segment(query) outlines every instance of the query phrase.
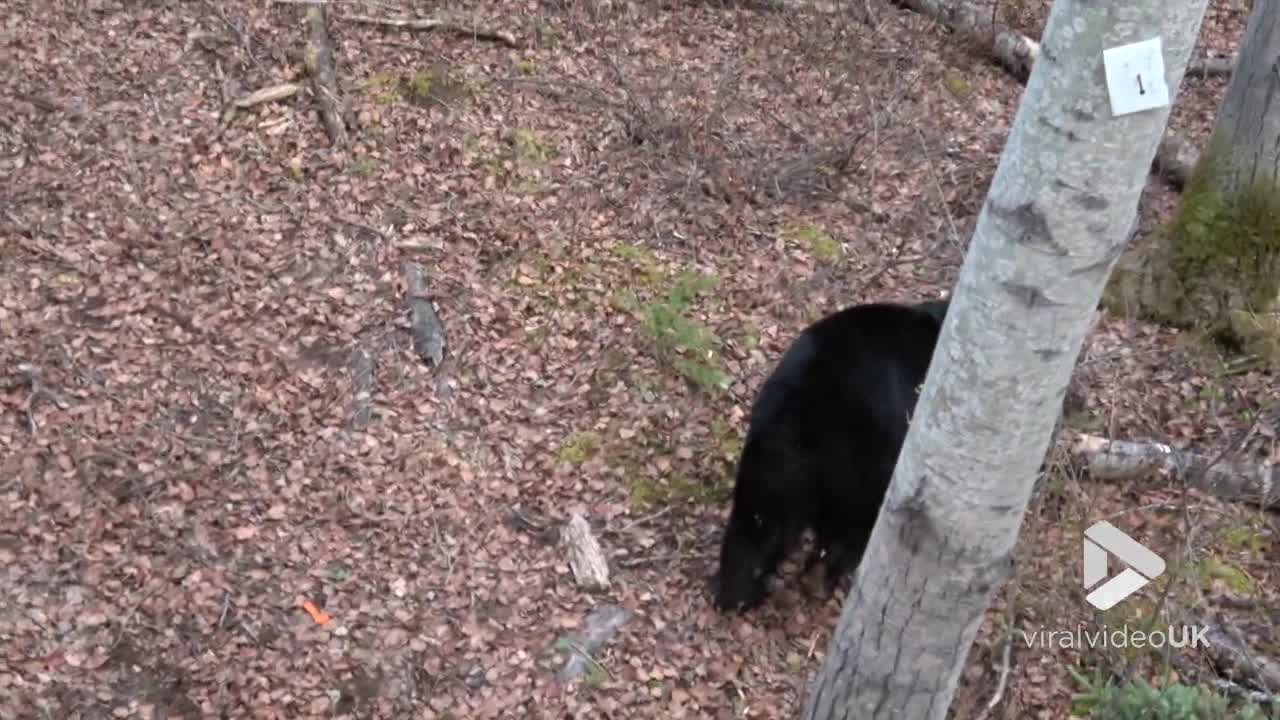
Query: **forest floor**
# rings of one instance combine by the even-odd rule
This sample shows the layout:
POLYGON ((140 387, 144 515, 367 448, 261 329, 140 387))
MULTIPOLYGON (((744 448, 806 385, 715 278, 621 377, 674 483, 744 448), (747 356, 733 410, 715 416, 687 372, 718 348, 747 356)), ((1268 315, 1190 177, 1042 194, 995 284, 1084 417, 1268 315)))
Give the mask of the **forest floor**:
MULTIPOLYGON (((469 3, 450 8, 479 27, 512 32, 520 47, 458 33, 389 29, 351 19, 395 14, 388 2, 331 5, 340 79, 358 121, 345 152, 330 151, 305 78, 303 5, 255 0, 192 2, 9 2, 0 30, 0 373, 0 717, 793 718, 827 647, 845 593, 818 599, 791 581, 750 616, 720 616, 707 593, 749 401, 781 352, 804 324, 853 301, 922 299, 950 290, 1017 106, 1019 82, 924 17, 874 1, 875 27, 839 15, 768 13, 704 3, 469 3), (426 364, 410 348, 401 261, 420 263, 448 336, 445 362, 426 364), (572 511, 588 518, 610 558, 613 585, 600 593, 577 590, 557 535, 572 511), (591 610, 612 605, 630 614, 583 679, 564 686, 555 677, 591 610), (371 422, 353 429, 352 354, 360 349, 375 360, 371 422), (304 91, 223 117, 227 100, 289 81, 304 91)), ((1003 686, 993 718, 1068 718, 1077 683, 1068 672, 1157 668, 1150 655, 1026 646, 1010 631, 1093 622, 1078 588, 1079 529, 1104 516, 1155 548, 1182 548, 1167 577, 1116 609, 1141 621, 1168 582, 1195 612, 1226 608, 1258 650, 1280 655, 1277 517, 1157 483, 1095 483, 1062 466, 1045 480, 1024 525, 1016 572, 984 622, 959 688, 953 717, 974 719, 1003 686)), ((1077 376, 1088 405, 1071 423, 1114 438, 1150 438, 1214 455, 1250 439, 1254 460, 1273 452, 1276 426, 1274 377, 1226 370, 1222 357, 1181 333, 1106 314, 1091 334, 1077 376)), ((1195 143, 1205 138, 1226 81, 1213 77, 1185 82, 1170 127, 1195 143)), ((1230 53, 1245 23, 1234 3, 1213 1, 1198 52, 1230 53)), ((1167 218, 1177 196, 1153 177, 1142 207, 1146 230, 1167 218)), ((1011 3, 1026 14, 1001 18, 1038 38, 1044 8, 1011 3)))

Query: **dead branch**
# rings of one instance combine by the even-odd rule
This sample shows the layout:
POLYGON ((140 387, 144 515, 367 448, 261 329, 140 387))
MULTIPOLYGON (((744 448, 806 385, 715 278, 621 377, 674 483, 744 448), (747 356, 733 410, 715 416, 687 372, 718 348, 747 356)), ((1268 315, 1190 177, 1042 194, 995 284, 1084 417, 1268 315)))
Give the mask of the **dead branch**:
POLYGON ((299 91, 299 86, 292 83, 285 83, 263 88, 233 100, 231 104, 235 107, 241 109, 247 109, 259 104, 285 99, 294 95, 299 91))
MULTIPOLYGON (((704 560, 717 557, 716 553, 695 552, 693 553, 668 553, 630 558, 619 560, 616 565, 626 568, 632 568, 661 563, 668 564, 692 560, 704 560)), ((615 553, 615 557, 623 553, 615 553)))
POLYGON ((1171 658, 1173 666, 1189 681, 1203 683, 1210 685, 1222 693, 1239 698, 1245 701, 1260 705, 1280 705, 1280 694, 1271 693, 1252 689, 1237 682, 1213 675, 1196 666, 1186 658, 1178 654, 1174 654, 1171 658))
POLYGON ((19 93, 18 98, 29 103, 38 109, 46 113, 57 113, 65 111, 65 107, 60 103, 44 95, 24 93, 19 93))
POLYGON ((33 436, 38 430, 38 424, 35 419, 33 408, 39 399, 44 398, 52 402, 60 409, 65 410, 70 407, 70 403, 59 394, 43 384, 41 369, 34 365, 26 363, 19 363, 17 369, 30 389, 30 394, 23 406, 26 416, 29 431, 33 436))
POLYGON ((1011 671, 1011 656, 1013 641, 1013 631, 1007 632, 1002 653, 997 684, 995 691, 978 716, 978 720, 986 720, 1002 700, 1007 688, 1008 679, 1011 671))
MULTIPOLYGON (((848 7, 847 3, 836 0, 722 0, 727 6, 748 9, 760 12, 791 12, 799 10, 810 10, 830 15, 838 14, 845 11, 848 7)), ((859 17, 866 17, 870 12, 864 8, 859 17)))
POLYGON ((1208 645, 1207 652, 1219 669, 1226 672, 1226 679, 1237 682, 1245 681, 1258 687, 1267 692, 1274 692, 1280 688, 1280 661, 1260 654, 1252 650, 1244 641, 1239 630, 1220 622, 1207 623, 1208 631, 1205 637, 1208 645))
POLYGON ((307 6, 306 15, 309 28, 309 39, 306 58, 306 66, 312 79, 313 90, 319 107, 319 113, 332 146, 343 146, 347 144, 347 126, 346 119, 349 113, 338 92, 336 67, 332 42, 328 34, 325 6, 317 4, 307 6))
POLYGON ((1224 693, 1235 696, 1245 701, 1260 705, 1273 705, 1280 706, 1280 694, 1263 692, 1246 688, 1237 683, 1220 678, 1211 678, 1208 683, 1224 693))
POLYGON ((1254 464, 1218 462, 1194 452, 1175 449, 1164 444, 1123 441, 1081 434, 1073 443, 1073 452, 1086 458, 1092 477, 1107 480, 1132 478, 1148 474, 1177 475, 1187 478, 1193 488, 1223 499, 1252 501, 1265 508, 1280 506, 1280 469, 1267 463, 1254 464))
POLYGON ((1008 28, 991 22, 989 13, 983 12, 977 5, 965 0, 892 0, 895 4, 925 15, 941 23, 961 37, 979 44, 991 43, 991 50, 995 58, 1010 72, 1021 81, 1025 82, 1030 75, 1031 68, 1038 54, 1039 44, 1034 40, 1008 28))
POLYGON ((373 366, 372 359, 368 352, 361 348, 355 348, 352 353, 351 362, 353 391, 354 397, 353 403, 352 424, 353 429, 358 431, 363 430, 368 426, 371 416, 371 401, 373 382, 373 366))
POLYGON ((569 562, 577 584, 581 589, 596 590, 607 589, 610 585, 608 564, 599 544, 594 536, 586 519, 578 513, 574 513, 561 531, 561 541, 567 551, 569 562))
POLYGON ((443 360, 446 343, 444 329, 428 295, 425 274, 417 264, 407 260, 402 262, 401 267, 407 284, 406 303, 409 307, 412 338, 415 352, 425 360, 431 360, 437 367, 443 360))
POLYGON ((289 98, 296 94, 300 89, 298 85, 291 83, 284 83, 260 89, 234 99, 227 103, 220 120, 224 126, 231 121, 238 110, 247 109, 257 105, 289 98))
POLYGON ((546 532, 548 528, 548 521, 529 512, 515 508, 511 508, 508 513, 507 522, 508 525, 515 528, 540 533, 546 532))
POLYGON ((344 15, 340 19, 351 22, 418 31, 440 31, 474 39, 499 42, 511 48, 519 48, 519 43, 513 34, 505 31, 474 28, 447 20, 420 18, 382 18, 354 15, 344 15))
POLYGON ((1220 75, 1230 75, 1234 70, 1237 63, 1237 53, 1231 56, 1223 58, 1212 57, 1194 58, 1190 61, 1185 72, 1185 77, 1208 77, 1220 75))

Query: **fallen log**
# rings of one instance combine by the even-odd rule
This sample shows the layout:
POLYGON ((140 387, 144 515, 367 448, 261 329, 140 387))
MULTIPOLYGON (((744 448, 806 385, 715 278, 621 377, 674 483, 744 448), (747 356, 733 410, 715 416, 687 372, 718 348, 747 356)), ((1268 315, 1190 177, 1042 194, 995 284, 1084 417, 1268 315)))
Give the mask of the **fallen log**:
POLYGON ((1156 474, 1185 478, 1193 488, 1223 499, 1251 501, 1266 509, 1280 507, 1280 467, 1265 463, 1217 462, 1203 455, 1157 443, 1144 443, 1109 439, 1090 435, 1079 435, 1072 444, 1073 452, 1086 459, 1092 477, 1105 480, 1126 479, 1149 474, 1156 474))

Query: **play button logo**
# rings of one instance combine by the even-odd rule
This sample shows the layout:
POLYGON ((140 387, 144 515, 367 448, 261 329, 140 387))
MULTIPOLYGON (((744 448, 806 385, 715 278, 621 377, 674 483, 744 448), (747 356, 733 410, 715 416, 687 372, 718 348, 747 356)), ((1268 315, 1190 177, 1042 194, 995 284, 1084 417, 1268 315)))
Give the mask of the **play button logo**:
POLYGON ((1099 521, 1085 530, 1083 542, 1083 587, 1087 590, 1108 576, 1108 555, 1113 555, 1130 567, 1091 591, 1086 597, 1087 602, 1101 610, 1107 610, 1162 574, 1166 567, 1164 560, 1106 521, 1099 521))

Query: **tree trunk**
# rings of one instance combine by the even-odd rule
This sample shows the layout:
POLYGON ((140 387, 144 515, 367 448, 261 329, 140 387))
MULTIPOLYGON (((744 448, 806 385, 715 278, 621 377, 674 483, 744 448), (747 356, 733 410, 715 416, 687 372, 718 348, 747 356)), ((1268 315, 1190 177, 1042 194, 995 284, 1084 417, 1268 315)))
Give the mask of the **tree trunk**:
POLYGON ((1168 114, 1168 106, 1116 117, 1111 113, 1102 65, 1103 49, 1160 36, 1171 100, 1179 86, 1208 0, 1143 0, 1121 4, 1057 0, 1052 8, 1041 49, 978 223, 893 481, 831 643, 803 713, 810 720, 840 718, 944 719, 975 634, 995 589, 1007 577, 1017 533, 1091 317, 1109 273, 1124 244, 1168 114))
POLYGON ((1230 156, 1229 167, 1224 169, 1220 180, 1223 191, 1236 192, 1261 182, 1274 186, 1280 171, 1280 84, 1280 3, 1263 1, 1256 3, 1251 13, 1241 45, 1239 71, 1233 75, 1220 109, 1214 135, 1230 156))
POLYGON ((1280 363, 1280 2, 1256 2, 1247 24, 1237 64, 1219 112, 1214 132, 1186 185, 1177 214, 1158 242, 1136 249, 1125 260, 1109 288, 1108 300, 1172 324, 1199 328, 1243 346, 1245 350, 1280 363))

